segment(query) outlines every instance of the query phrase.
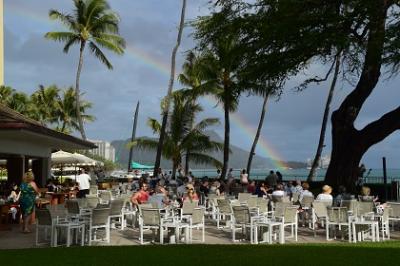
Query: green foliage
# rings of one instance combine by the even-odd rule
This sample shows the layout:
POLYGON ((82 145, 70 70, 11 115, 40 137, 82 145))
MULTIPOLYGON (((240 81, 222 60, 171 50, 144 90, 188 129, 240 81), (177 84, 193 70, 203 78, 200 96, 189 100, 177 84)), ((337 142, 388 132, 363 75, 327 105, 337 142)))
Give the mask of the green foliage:
MULTIPOLYGON (((174 169, 180 165, 182 161, 182 157, 189 155, 189 160, 197 163, 208 164, 212 164, 218 167, 222 165, 220 162, 206 153, 210 152, 222 150, 222 145, 211 140, 208 136, 204 134, 204 130, 210 126, 218 124, 218 119, 214 118, 210 118, 204 119, 193 125, 196 115, 203 109, 190 98, 185 97, 184 91, 177 91, 172 95, 173 109, 169 117, 169 122, 162 151, 162 155, 166 158, 172 160, 174 169)), ((146 149, 156 149, 159 141, 147 138, 140 138, 129 144, 146 149)), ((155 134, 160 135, 161 124, 156 119, 150 118, 148 124, 152 129, 155 134)))
MULTIPOLYGON (((22 114, 43 124, 56 130, 70 135, 74 130, 78 130, 79 128, 75 106, 76 96, 74 88, 60 89, 55 85, 47 87, 41 86, 29 96, 25 93, 16 91, 10 87, 0 86, 0 103, 1 103, 22 114)), ((81 116, 88 122, 94 121, 94 116, 87 114, 86 111, 92 107, 92 103, 82 100, 81 101, 80 109, 81 111, 81 116)))
POLYGON ((122 37, 118 35, 119 29, 118 25, 120 20, 117 14, 111 10, 109 4, 104 0, 73 0, 75 8, 72 14, 65 13, 55 10, 50 10, 49 15, 52 20, 58 20, 66 27, 68 31, 62 32, 50 32, 46 33, 45 38, 55 41, 65 43, 63 51, 67 53, 72 45, 77 44, 87 44, 92 54, 102 62, 107 68, 112 69, 113 67, 101 49, 102 48, 106 49, 120 55, 124 53, 125 41, 122 37))

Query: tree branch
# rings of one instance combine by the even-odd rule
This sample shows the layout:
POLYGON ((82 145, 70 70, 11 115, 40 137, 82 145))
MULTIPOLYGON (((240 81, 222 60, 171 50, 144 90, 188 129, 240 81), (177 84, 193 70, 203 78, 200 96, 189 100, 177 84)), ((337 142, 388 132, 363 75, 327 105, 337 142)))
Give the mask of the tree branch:
POLYGON ((333 113, 332 117, 337 123, 353 127, 354 122, 358 115, 364 103, 376 86, 380 76, 380 71, 382 63, 382 57, 384 44, 386 15, 387 9, 382 1, 376 1, 376 6, 370 8, 376 8, 371 12, 376 13, 372 17, 369 25, 367 49, 364 64, 360 78, 356 87, 346 98, 342 103, 338 110, 333 113))
POLYGON ((369 124, 362 129, 359 133, 362 141, 361 142, 363 146, 367 149, 371 146, 383 140, 395 131, 400 129, 400 106, 395 109, 389 112, 384 115, 379 119, 369 124))

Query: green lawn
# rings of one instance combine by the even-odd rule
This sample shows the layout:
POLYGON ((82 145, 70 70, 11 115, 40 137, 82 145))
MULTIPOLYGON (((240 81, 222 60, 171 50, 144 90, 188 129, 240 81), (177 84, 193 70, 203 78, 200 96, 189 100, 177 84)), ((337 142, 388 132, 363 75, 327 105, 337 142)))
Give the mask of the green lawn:
POLYGON ((189 266, 205 265, 283 265, 318 265, 322 266, 331 265, 400 265, 400 242, 395 241, 376 244, 309 244, 287 245, 275 245, 271 246, 263 245, 181 245, 159 246, 155 245, 141 246, 90 247, 25 249, 17 250, 0 250, 0 265, 53 265, 57 266, 66 265, 181 265, 189 266))

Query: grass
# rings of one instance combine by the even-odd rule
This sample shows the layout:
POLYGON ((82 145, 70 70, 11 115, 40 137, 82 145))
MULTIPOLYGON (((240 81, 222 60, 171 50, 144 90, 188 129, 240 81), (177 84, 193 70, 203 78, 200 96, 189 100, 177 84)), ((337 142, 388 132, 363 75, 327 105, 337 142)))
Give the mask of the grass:
POLYGON ((0 250, 0 259, 1 265, 54 265, 58 266, 65 265, 108 265, 182 265, 191 266, 200 265, 204 266, 213 265, 223 266, 228 265, 317 265, 321 266, 334 265, 400 265, 400 241, 395 241, 380 243, 356 244, 312 244, 278 245, 201 245, 131 246, 55 248, 4 250, 0 250))

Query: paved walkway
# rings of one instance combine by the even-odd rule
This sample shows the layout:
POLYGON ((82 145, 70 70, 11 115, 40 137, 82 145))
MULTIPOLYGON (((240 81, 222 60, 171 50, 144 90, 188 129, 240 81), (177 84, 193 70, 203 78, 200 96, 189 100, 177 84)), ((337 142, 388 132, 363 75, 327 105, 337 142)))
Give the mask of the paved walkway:
MULTIPOLYGON (((24 234, 20 232, 20 225, 13 225, 12 230, 6 231, 0 231, 0 249, 11 249, 32 248, 36 248, 35 243, 35 225, 32 226, 33 232, 29 234, 24 234)), ((215 223, 207 223, 205 237, 205 244, 235 244, 250 243, 247 241, 241 241, 233 243, 231 240, 232 236, 231 231, 227 229, 219 230, 216 227, 215 223)), ((138 239, 139 235, 138 229, 129 228, 123 231, 113 229, 111 232, 111 240, 110 244, 98 242, 93 245, 110 245, 114 246, 123 245, 139 245, 140 243, 138 239)), ((325 234, 325 230, 321 229, 317 230, 317 235, 315 236, 313 230, 303 227, 299 227, 298 234, 298 243, 326 243, 325 234)), ((400 240, 400 231, 391 231, 391 240, 400 240)), ((194 230, 194 239, 200 239, 201 235, 200 231, 194 230)), ((347 240, 336 239, 338 240, 330 241, 332 243, 346 243, 347 240)), ((145 236, 145 241, 151 241, 151 233, 148 232, 145 236)), ((292 239, 286 239, 286 243, 297 243, 292 239)), ((236 238, 240 238, 240 234, 238 233, 236 238)), ((290 234, 287 230, 286 235, 290 234)))

